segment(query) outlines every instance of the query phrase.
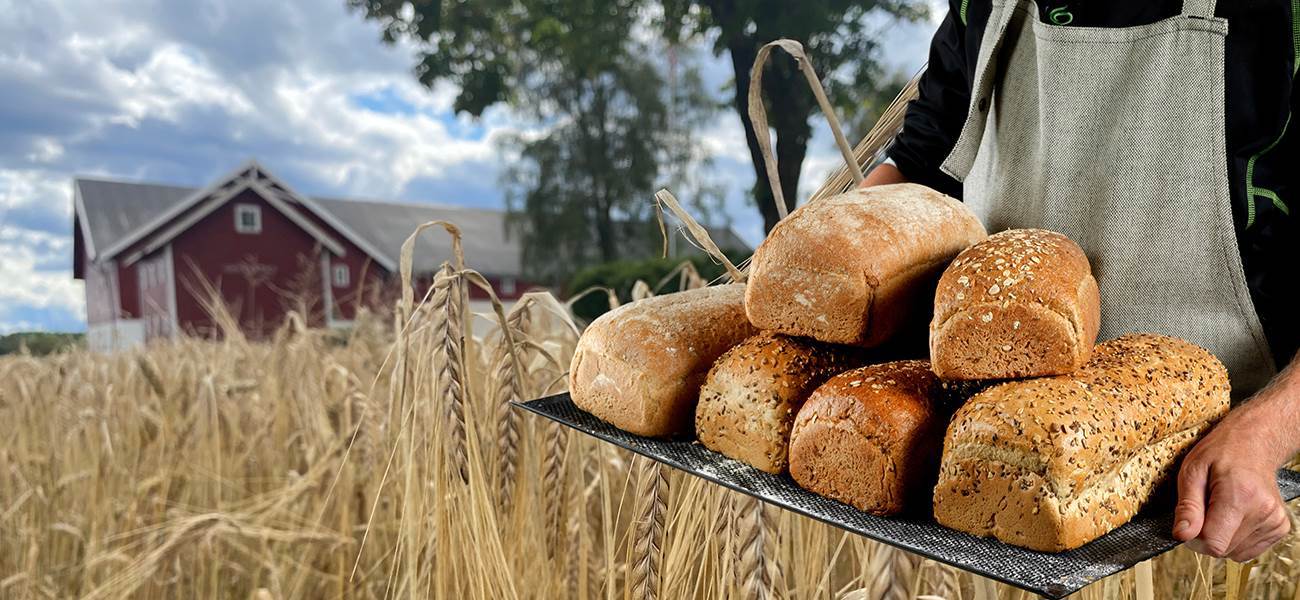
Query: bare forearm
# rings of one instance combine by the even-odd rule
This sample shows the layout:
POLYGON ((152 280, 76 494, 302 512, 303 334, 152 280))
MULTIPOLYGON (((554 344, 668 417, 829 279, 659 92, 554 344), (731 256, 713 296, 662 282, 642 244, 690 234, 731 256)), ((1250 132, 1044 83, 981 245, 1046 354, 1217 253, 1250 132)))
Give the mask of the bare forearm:
POLYGON ((1300 360, 1294 360, 1268 385, 1238 410, 1250 413, 1260 427, 1259 434, 1267 439, 1266 447, 1271 452, 1269 457, 1276 464, 1280 466, 1287 464, 1300 452, 1300 360))
POLYGON ((862 187, 871 187, 902 183, 907 183, 908 180, 897 167, 891 164, 886 163, 878 166, 867 175, 861 186, 862 187))

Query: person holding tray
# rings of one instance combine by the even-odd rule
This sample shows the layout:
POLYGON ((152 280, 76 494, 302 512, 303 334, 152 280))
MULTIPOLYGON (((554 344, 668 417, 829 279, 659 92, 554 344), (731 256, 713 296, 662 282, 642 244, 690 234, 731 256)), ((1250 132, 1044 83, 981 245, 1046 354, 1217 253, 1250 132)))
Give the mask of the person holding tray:
POLYGON ((1300 295, 1296 265, 1300 249, 1300 171, 1295 167, 1300 140, 1291 119, 1300 105, 1295 85, 1300 60, 1300 6, 1292 0, 1216 3, 1212 0, 1042 0, 954 0, 932 43, 929 65, 887 162, 871 172, 863 186, 918 182, 963 199, 992 232, 1013 228, 1042 228, 1062 232, 1083 246, 1095 270, 1102 297, 1101 340, 1144 330, 1177 336, 1209 349, 1227 366, 1238 405, 1185 458, 1179 477, 1174 536, 1198 552, 1243 561, 1257 557, 1290 532, 1290 522, 1275 481, 1276 470, 1300 451, 1300 368, 1294 359, 1300 343, 1300 295))

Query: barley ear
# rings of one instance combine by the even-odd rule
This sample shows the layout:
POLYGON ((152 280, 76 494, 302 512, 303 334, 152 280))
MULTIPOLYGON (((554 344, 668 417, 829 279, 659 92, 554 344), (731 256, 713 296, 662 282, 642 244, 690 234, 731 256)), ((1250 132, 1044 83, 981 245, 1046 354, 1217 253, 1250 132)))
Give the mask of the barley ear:
POLYGON ((563 426, 552 422, 545 425, 545 438, 543 452, 542 477, 543 497, 545 514, 546 534, 548 540, 547 547, 553 558, 559 545, 558 540, 562 538, 563 528, 562 516, 564 511, 564 468, 567 437, 563 426))
POLYGON ((784 592, 775 560, 778 545, 774 510, 768 508, 760 501, 751 497, 744 497, 732 510, 738 509, 735 516, 738 533, 737 544, 737 578, 736 585, 744 597, 763 599, 784 597, 784 592))
POLYGON ((512 507, 517 480, 519 434, 519 415, 512 404, 525 400, 524 384, 521 371, 519 352, 516 342, 524 337, 528 321, 528 302, 520 301, 514 306, 501 324, 502 332, 495 355, 494 383, 496 387, 493 397, 496 429, 496 470, 498 501, 502 514, 508 515, 512 507))
POLYGON ((463 317, 463 285, 460 274, 445 262, 434 280, 431 304, 432 327, 435 344, 433 360, 438 396, 445 404, 444 413, 447 429, 445 437, 448 459, 453 470, 463 482, 468 482, 465 430, 465 375, 463 357, 464 344, 463 317))
POLYGON ((633 550, 631 582, 632 596, 635 600, 654 600, 659 598, 661 583, 661 566, 669 490, 668 467, 642 458, 641 477, 643 481, 642 491, 637 498, 637 520, 633 550))

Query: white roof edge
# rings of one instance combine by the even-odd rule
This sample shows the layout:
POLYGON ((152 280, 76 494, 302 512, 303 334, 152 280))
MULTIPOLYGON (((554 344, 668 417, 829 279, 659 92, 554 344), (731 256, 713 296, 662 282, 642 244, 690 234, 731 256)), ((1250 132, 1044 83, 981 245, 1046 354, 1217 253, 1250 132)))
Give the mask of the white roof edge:
POLYGON ((338 256, 346 256, 346 251, 338 241, 305 218, 266 187, 255 180, 247 180, 229 191, 225 198, 214 204, 212 208, 203 212, 188 222, 184 220, 168 230, 159 238, 150 242, 145 248, 127 258, 126 264, 132 264, 144 256, 168 244, 182 233, 188 230, 197 222, 217 208, 229 202, 245 190, 252 190, 283 215, 319 242, 328 250, 338 256))
POLYGON ((408 208, 429 208, 441 210, 485 212, 492 213, 504 213, 506 210, 485 207, 451 204, 440 202, 427 202, 379 199, 366 197, 356 198, 317 197, 312 200, 322 200, 330 202, 357 203, 367 203, 408 208))
POLYGON ((91 261, 96 260, 97 256, 93 237, 89 228, 89 224, 85 209, 81 191, 81 183, 79 179, 74 179, 74 210, 79 229, 85 245, 87 256, 91 261))
POLYGON ((304 206, 315 215, 340 233, 351 242, 378 262, 389 272, 397 272, 398 266, 392 258, 374 246, 367 240, 354 231, 330 212, 311 199, 298 193, 278 178, 264 169, 259 169, 264 177, 284 190, 296 201, 304 206))
POLYGON ((142 239, 162 225, 173 219, 250 168, 257 167, 260 171, 264 171, 255 160, 249 159, 243 163, 236 169, 203 188, 199 189, 152 220, 133 231, 104 250, 104 259, 110 259, 142 239))

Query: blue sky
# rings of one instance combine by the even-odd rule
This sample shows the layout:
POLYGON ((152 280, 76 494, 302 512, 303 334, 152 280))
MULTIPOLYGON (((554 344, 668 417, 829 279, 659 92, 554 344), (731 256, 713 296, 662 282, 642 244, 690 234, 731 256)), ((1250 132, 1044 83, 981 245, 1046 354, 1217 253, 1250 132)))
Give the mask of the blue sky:
MULTIPOLYGON (((498 136, 536 129, 503 106, 490 109, 480 120, 456 115, 450 109, 455 90, 445 85, 430 91, 418 85, 411 74, 413 48, 381 44, 377 27, 346 8, 344 0, 68 0, 0 1, 0 225, 0 332, 35 329, 83 331, 85 309, 82 285, 71 277, 71 180, 75 174, 201 186, 252 157, 306 194, 502 207, 497 175, 509 156, 499 156, 494 144, 498 136)), ((728 188, 724 217, 752 244, 761 240, 761 222, 743 194, 754 184, 738 116, 723 110, 698 137, 715 162, 710 176, 728 188)), ((921 66, 932 25, 883 24, 894 67, 909 72, 921 66)), ((814 139, 804 178, 810 192, 839 159, 823 127, 814 139)), ((702 51, 694 52, 710 89, 721 99, 730 76, 729 62, 702 51)))

